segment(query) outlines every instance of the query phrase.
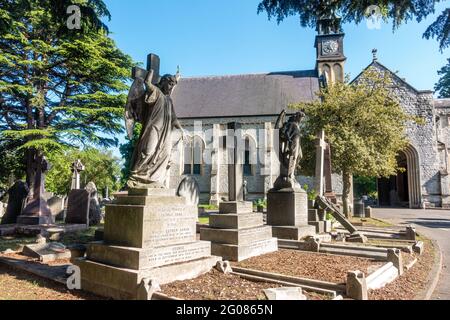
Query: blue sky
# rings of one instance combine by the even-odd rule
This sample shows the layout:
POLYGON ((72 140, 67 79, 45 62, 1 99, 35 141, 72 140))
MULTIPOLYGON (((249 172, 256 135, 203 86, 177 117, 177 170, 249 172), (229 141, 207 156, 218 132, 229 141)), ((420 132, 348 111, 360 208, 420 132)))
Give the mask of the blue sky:
MULTIPOLYGON (((276 20, 269 21, 265 13, 257 14, 257 6, 260 0, 229 0, 225 1, 209 0, 129 0, 105 0, 113 18, 108 24, 119 47, 136 61, 145 62, 147 53, 154 52, 161 56, 161 73, 175 73, 177 65, 181 66, 182 75, 186 77, 208 75, 216 75, 309 69, 314 68, 315 60, 314 39, 316 30, 301 28, 297 17, 292 17, 277 25, 276 20)), ((401 27, 393 34, 391 25, 383 25, 381 30, 370 30, 364 22, 358 26, 351 24, 344 25, 345 37, 345 51, 347 58, 346 72, 355 77, 371 60, 371 50, 377 47, 380 62, 395 71, 418 89, 432 89, 439 78, 436 72, 446 63, 450 50, 440 54, 437 41, 421 39, 426 28, 434 19, 430 17, 421 23, 411 22, 401 27)), ((447 6, 442 3, 437 8, 436 16, 447 6)))
MULTIPOLYGON (((105 0, 113 18, 107 23, 117 44, 121 50, 132 56, 135 61, 145 62, 148 53, 157 53, 161 58, 161 73, 175 73, 178 64, 184 77, 234 74, 313 69, 315 65, 315 51, 314 47, 315 30, 302 28, 297 17, 287 19, 279 25, 273 20, 269 21, 265 13, 257 14, 257 6, 260 0, 163 0, 105 0)), ((399 71, 399 75, 419 90, 432 90, 439 77, 436 72, 446 64, 446 58, 450 57, 450 49, 440 54, 437 41, 422 39, 422 35, 427 27, 444 8, 445 4, 439 4, 436 13, 421 23, 411 22, 402 26, 393 34, 391 25, 382 25, 381 30, 369 29, 365 22, 357 26, 352 24, 344 25, 345 37, 345 53, 347 57, 346 72, 354 77, 372 61, 372 49, 377 47, 379 61, 394 71, 399 71)), ((120 157, 117 148, 113 153, 120 157)), ((123 143, 125 137, 121 137, 119 142, 123 143)))

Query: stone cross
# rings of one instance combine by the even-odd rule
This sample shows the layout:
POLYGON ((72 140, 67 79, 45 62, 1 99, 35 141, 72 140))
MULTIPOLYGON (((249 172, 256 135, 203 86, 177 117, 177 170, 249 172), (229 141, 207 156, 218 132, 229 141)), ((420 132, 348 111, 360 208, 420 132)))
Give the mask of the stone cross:
POLYGON ((22 224, 51 224, 53 221, 50 209, 44 197, 45 189, 45 173, 49 170, 51 166, 44 156, 37 156, 33 167, 35 170, 34 184, 33 186, 31 198, 28 202, 21 215, 18 219, 17 223, 22 224))
POLYGON ((158 55, 154 54, 149 54, 147 57, 147 68, 146 70, 138 67, 134 67, 132 70, 132 77, 133 79, 140 78, 144 80, 145 80, 150 70, 153 70, 154 74, 153 72, 152 84, 156 84, 159 83, 160 79, 160 59, 158 55))
POLYGON ((331 148, 329 143, 326 144, 326 145, 324 161, 324 165, 325 187, 325 196, 329 199, 334 203, 336 203, 336 196, 333 189, 332 182, 332 175, 331 154, 331 148))
POLYGON ((85 166, 82 163, 80 159, 79 159, 73 163, 72 166, 73 175, 72 180, 71 190, 76 190, 80 189, 80 173, 85 170, 85 166))
POLYGON ((244 201, 243 182, 243 165, 241 157, 240 158, 241 153, 238 149, 238 138, 236 135, 241 129, 241 124, 235 122, 231 123, 228 123, 228 128, 226 140, 226 146, 228 154, 228 186, 229 202, 239 202, 244 201))
POLYGON ((317 139, 316 148, 316 159, 315 182, 315 189, 316 193, 320 196, 324 196, 324 166, 325 150, 327 146, 325 139, 325 134, 324 130, 321 130, 318 135, 317 139))

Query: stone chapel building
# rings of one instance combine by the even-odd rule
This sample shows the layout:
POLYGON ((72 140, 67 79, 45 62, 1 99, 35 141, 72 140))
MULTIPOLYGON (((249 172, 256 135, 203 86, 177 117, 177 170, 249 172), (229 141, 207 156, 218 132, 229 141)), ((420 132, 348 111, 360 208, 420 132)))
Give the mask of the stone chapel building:
MULTIPOLYGON (((315 69, 257 74, 187 78, 181 79, 173 94, 174 104, 178 118, 189 135, 183 144, 178 144, 174 150, 174 159, 168 184, 175 188, 186 175, 192 176, 199 183, 202 203, 218 204, 221 200, 227 198, 227 171, 225 147, 221 136, 226 135, 227 123, 238 122, 242 125, 242 137, 245 151, 243 155, 244 173, 250 200, 265 198, 265 194, 270 190, 279 173, 279 166, 273 132, 278 115, 292 103, 307 102, 315 99, 323 75, 330 81, 343 81, 346 58, 344 54, 344 34, 341 29, 330 24, 330 19, 321 19, 318 24, 315 46, 317 54, 315 69)), ((416 89, 380 63, 375 57, 367 68, 372 67, 392 74, 395 86, 393 90, 406 112, 424 118, 425 125, 408 124, 407 135, 410 141, 409 147, 398 156, 399 165, 407 170, 391 178, 378 180, 379 206, 405 206, 413 208, 430 207, 450 207, 450 184, 448 168, 449 162, 448 152, 450 145, 450 99, 434 99, 432 90, 421 91, 416 89)), ((333 188, 337 195, 341 194, 342 187, 339 175, 333 175, 333 188)), ((314 177, 298 177, 300 184, 314 186, 314 177)))

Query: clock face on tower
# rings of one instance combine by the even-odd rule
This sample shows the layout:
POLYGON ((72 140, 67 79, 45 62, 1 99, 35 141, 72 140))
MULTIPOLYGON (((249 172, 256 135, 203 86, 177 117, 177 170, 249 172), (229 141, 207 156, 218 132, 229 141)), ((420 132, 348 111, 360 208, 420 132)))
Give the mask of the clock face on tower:
POLYGON ((339 47, 339 45, 337 41, 335 40, 326 40, 322 42, 322 54, 325 55, 329 55, 334 54, 338 51, 339 47))

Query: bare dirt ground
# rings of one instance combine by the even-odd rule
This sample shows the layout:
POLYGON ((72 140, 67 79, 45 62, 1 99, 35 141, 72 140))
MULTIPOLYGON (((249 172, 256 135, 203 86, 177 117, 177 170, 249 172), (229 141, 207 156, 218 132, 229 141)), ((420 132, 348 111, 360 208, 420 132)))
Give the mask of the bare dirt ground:
POLYGON ((18 271, 2 265, 0 265, 0 300, 100 300, 103 298, 82 292, 70 291, 63 285, 49 280, 34 276, 26 272, 18 271))
MULTIPOLYGON (((249 281, 238 276, 230 274, 224 274, 214 269, 212 271, 195 279, 175 282, 167 285, 161 286, 162 292, 167 295, 181 299, 190 300, 267 300, 263 291, 265 289, 281 287, 280 285, 271 283, 249 281)), ((327 298, 317 294, 302 292, 307 296, 308 300, 322 300, 327 298)))
POLYGON ((269 272, 331 282, 338 283, 345 283, 348 271, 353 270, 359 270, 367 274, 372 272, 381 266, 384 262, 375 261, 370 259, 354 257, 314 253, 292 250, 280 250, 280 251, 248 259, 240 263, 234 264, 235 266, 269 272))

